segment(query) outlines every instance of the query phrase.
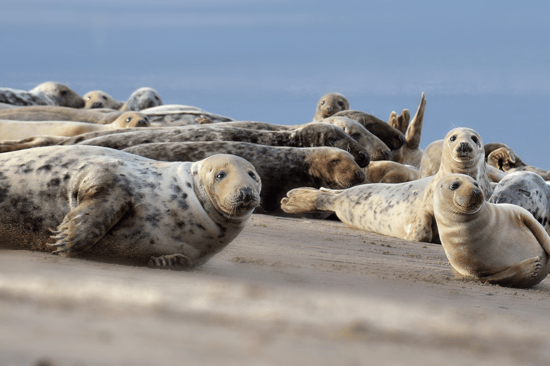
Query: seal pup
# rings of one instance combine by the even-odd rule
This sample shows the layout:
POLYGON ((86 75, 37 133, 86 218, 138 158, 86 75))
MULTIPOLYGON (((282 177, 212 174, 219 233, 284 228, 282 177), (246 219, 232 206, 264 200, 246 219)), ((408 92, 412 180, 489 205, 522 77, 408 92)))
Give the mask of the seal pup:
POLYGON ((211 123, 230 122, 234 120, 228 117, 208 112, 197 107, 182 105, 171 104, 145 109, 141 111, 141 112, 149 116, 150 119, 154 126, 162 126, 173 127, 211 123))
MULTIPOLYGON (((349 135, 361 145, 366 148, 369 153, 371 161, 384 160, 389 160, 392 153, 390 149, 378 138, 371 133, 363 126, 354 120, 344 117, 329 117, 323 120, 323 123, 328 123, 340 128, 349 135)), ((306 126, 308 124, 298 125, 278 125, 260 122, 237 121, 235 122, 227 122, 223 125, 229 126, 272 131, 289 131, 306 126)), ((310 122, 314 123, 318 122, 310 122)))
POLYGON ((360 111, 348 110, 335 113, 334 117, 345 117, 353 119, 361 124, 369 131, 379 138, 383 142, 393 151, 402 147, 405 142, 405 137, 401 131, 391 126, 386 122, 381 120, 374 116, 360 111))
POLYGON ((398 129, 405 134, 405 142, 403 146, 393 152, 392 161, 407 165, 411 165, 417 168, 420 168, 423 151, 420 147, 421 135, 422 131, 424 114, 426 105, 426 101, 424 93, 422 93, 420 103, 416 113, 413 119, 409 124, 410 113, 406 109, 398 118, 394 111, 390 116, 389 124, 398 129))
POLYGON ((345 96, 339 93, 329 93, 322 96, 319 100, 317 106, 316 111, 313 118, 313 122, 320 122, 324 119, 344 110, 349 110, 350 106, 349 102, 345 96))
POLYGON ((100 90, 94 90, 96 91, 91 91, 85 94, 83 98, 85 102, 84 109, 89 109, 106 108, 116 110, 120 109, 122 107, 123 103, 114 99, 113 97, 106 93, 100 90))
POLYGON ((481 138, 477 132, 468 128, 455 128, 446 135, 440 169, 434 177, 429 177, 405 183, 391 184, 365 184, 342 190, 301 188, 290 191, 282 201, 282 209, 289 213, 298 213, 322 211, 334 212, 342 222, 360 229, 403 239, 424 242, 438 242, 436 222, 433 213, 433 189, 438 180, 445 175, 455 173, 465 173, 477 179, 481 188, 486 194, 486 198, 491 195, 492 189, 486 174, 483 147, 481 138))
POLYGON ((7 88, 0 88, 0 103, 3 103, 20 106, 45 105, 69 107, 74 108, 83 108, 85 104, 83 98, 67 86, 60 83, 52 82, 45 82, 28 91, 19 90, 7 88))
POLYGON ((506 175, 496 186, 489 202, 497 204, 504 203, 513 204, 521 207, 530 212, 533 216, 545 229, 550 234, 550 188, 548 184, 539 174, 528 171, 518 171, 506 175))
POLYGON ((125 103, 120 107, 119 111, 140 111, 144 109, 164 105, 159 93, 155 89, 147 87, 142 87, 133 92, 125 103))
POLYGON ((256 209, 256 213, 262 213, 289 216, 280 209, 280 201, 290 189, 301 187, 312 187, 316 188, 325 187, 338 189, 345 188, 362 183, 364 179, 364 172, 357 164, 351 154, 340 149, 329 147, 300 148, 267 146, 244 142, 211 141, 202 142, 154 143, 129 147, 122 151, 161 161, 198 161, 212 155, 223 153, 239 156, 253 164, 262 180, 261 205, 256 209))
POLYGON ((4 110, 0 110, 0 120, 7 120, 30 121, 64 121, 83 122, 101 124, 110 124, 125 112, 105 110, 76 109, 72 108, 53 106, 28 106, 12 109, 4 110))
POLYGON ((228 155, 215 155, 195 163, 187 162, 173 163, 156 161, 115 150, 88 146, 48 147, 0 155, 0 234, 4 246, 54 252, 63 256, 74 256, 161 268, 185 269, 202 264, 232 241, 242 230, 260 200, 261 181, 252 164, 239 157, 228 155))
POLYGON ((103 125, 90 123, 63 121, 43 121, 37 122, 0 120, 0 141, 25 139, 35 136, 67 136, 69 137, 90 132, 139 127, 150 127, 148 117, 135 112, 125 112, 112 123, 103 125))
POLYGON ((470 177, 462 174, 450 174, 438 180, 434 192, 433 205, 441 242, 447 257, 456 275, 503 286, 524 288, 533 286, 539 283, 547 276, 550 269, 550 238, 540 223, 536 221, 528 211, 518 206, 507 204, 496 204, 485 202, 483 193, 476 181, 470 177))
POLYGON ((489 153, 487 157, 487 162, 489 165, 507 173, 523 171, 528 171, 533 172, 541 176, 545 180, 550 180, 550 171, 527 165, 522 160, 512 149, 505 145, 500 147, 489 153))
POLYGON ((401 183, 413 181, 419 179, 419 172, 416 167, 409 165, 403 165, 403 164, 391 161, 371 161, 367 167, 363 169, 365 173, 365 179, 363 183, 401 183))

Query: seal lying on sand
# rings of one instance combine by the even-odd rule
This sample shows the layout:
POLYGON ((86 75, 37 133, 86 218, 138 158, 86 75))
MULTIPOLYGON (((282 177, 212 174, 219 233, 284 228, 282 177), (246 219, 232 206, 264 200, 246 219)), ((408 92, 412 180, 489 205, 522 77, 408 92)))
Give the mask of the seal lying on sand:
POLYGON ((531 171, 541 176, 545 180, 550 180, 550 171, 527 165, 521 159, 512 149, 502 143, 502 146, 489 153, 487 157, 487 163, 491 166, 508 173, 524 171, 531 171))
POLYGON ((5 120, 30 121, 64 121, 83 122, 101 124, 109 124, 116 120, 124 112, 115 111, 103 112, 103 111, 83 109, 77 109, 64 107, 48 106, 32 106, 28 107, 23 107, 5 110, 0 110, 0 119, 5 120))
MULTIPOLYGON (((329 123, 342 129, 362 146, 366 148, 369 153, 371 161, 382 160, 388 160, 391 156, 392 152, 382 141, 367 130, 359 123, 351 119, 344 117, 330 117, 323 120, 323 123, 329 123)), ((280 125, 258 122, 237 121, 235 122, 228 122, 223 125, 228 126, 271 131, 289 131, 304 127, 309 124, 299 125, 280 125)))
POLYGON ((313 122, 321 122, 325 118, 329 117, 341 111, 345 110, 349 110, 350 106, 349 102, 345 96, 339 93, 329 93, 322 96, 318 102, 317 106, 316 111, 313 118, 313 122))
POLYGON ((88 146, 48 147, 0 155, 0 238, 3 246, 49 251, 65 256, 77 256, 163 268, 184 269, 202 264, 232 241, 243 229, 255 207, 259 204, 261 181, 252 164, 241 158, 230 155, 215 155, 198 162, 169 163, 156 161, 115 150, 88 146))
POLYGON ((210 123, 229 122, 234 120, 231 118, 211 113, 196 107, 181 105, 172 105, 164 105, 142 110, 141 112, 149 116, 150 119, 154 126, 165 127, 172 127, 194 125, 201 123, 210 123))
POLYGON ((0 120, 0 141, 25 139, 35 136, 73 136, 90 132, 125 128, 142 127, 150 127, 147 117, 135 112, 125 112, 112 123, 104 125, 80 122, 60 121, 43 121, 37 122, 0 120))
POLYGON ((493 191, 486 174, 482 141, 478 133, 468 128, 457 128, 450 131, 446 136, 440 168, 436 176, 399 184, 365 184, 344 190, 338 190, 302 188, 291 190, 282 201, 282 209, 289 213, 300 213, 322 211, 335 212, 341 221, 351 226, 361 229, 403 239, 427 242, 437 242, 437 227, 433 214, 433 191, 437 181, 443 176, 453 173, 466 173, 479 180, 480 187, 490 196, 493 191))
POLYGON ((401 131, 391 126, 386 122, 381 120, 376 117, 363 112, 350 110, 335 113, 334 117, 345 117, 353 119, 363 125, 368 131, 372 133, 385 143, 392 151, 396 150, 402 147, 405 142, 405 137, 401 131))
POLYGON ((96 91, 91 91, 85 94, 83 98, 84 98, 85 104, 84 108, 89 109, 106 108, 116 110, 120 109, 122 107, 123 103, 116 100, 108 94, 100 90, 94 90, 96 91))
POLYGON ((457 275, 504 286, 526 288, 540 283, 547 275, 550 269, 550 238, 542 226, 524 209, 515 205, 503 204, 496 205, 485 201, 483 193, 473 178, 460 174, 450 174, 438 180, 434 192, 433 206, 441 241, 448 259, 457 275))
POLYGON ((119 111, 140 111, 144 109, 151 108, 163 105, 163 102, 161 98, 159 93, 154 89, 147 87, 142 87, 133 92, 125 103, 120 107, 119 111))
POLYGON ((7 88, 0 88, 0 103, 4 103, 21 106, 44 105, 69 107, 74 108, 83 108, 85 103, 82 97, 65 85, 54 82, 45 82, 28 91, 19 90, 7 88))
POLYGON ((312 187, 317 188, 324 187, 340 189, 362 183, 364 179, 364 174, 362 170, 356 163, 352 155, 340 149, 328 147, 300 148, 286 147, 275 147, 242 142, 213 141, 207 142, 154 143, 129 147, 123 151, 157 160, 164 161, 197 161, 212 155, 221 153, 235 155, 243 158, 252 163, 255 167, 262 180, 261 205, 255 212, 280 215, 285 213, 280 209, 280 202, 289 190, 299 187, 312 187))
POLYGON ((510 173, 502 179, 496 186, 489 202, 494 203, 507 203, 517 205, 529 211, 540 224, 550 233, 550 188, 545 180, 540 175, 533 172, 524 171, 510 173))
POLYGON ((0 144, 0 152, 12 151, 39 146, 64 145, 72 145, 76 144, 108 147, 116 149, 124 149, 131 146, 159 142, 219 141, 239 141, 271 146, 314 147, 326 146, 335 147, 351 152, 360 167, 367 166, 370 160, 368 152, 340 128, 322 123, 316 123, 291 131, 274 131, 252 130, 234 127, 228 127, 221 124, 153 129, 125 129, 123 134, 120 130, 93 132, 69 138, 52 136, 31 138, 26 140, 10 141, 0 144))

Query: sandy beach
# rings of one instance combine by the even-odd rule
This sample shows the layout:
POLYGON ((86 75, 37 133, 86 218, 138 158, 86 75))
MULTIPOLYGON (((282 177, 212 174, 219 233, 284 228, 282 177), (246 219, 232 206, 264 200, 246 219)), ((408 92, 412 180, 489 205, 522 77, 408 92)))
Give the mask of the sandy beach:
POLYGON ((282 218, 255 214, 241 235, 223 251, 202 267, 189 272, 167 271, 65 258, 44 253, 15 250, 1 250, 0 262, 0 365, 11 365, 229 365, 462 365, 466 364, 487 365, 547 364, 550 360, 549 279, 529 290, 511 289, 455 279, 441 246, 401 240, 355 230, 339 222, 282 218))

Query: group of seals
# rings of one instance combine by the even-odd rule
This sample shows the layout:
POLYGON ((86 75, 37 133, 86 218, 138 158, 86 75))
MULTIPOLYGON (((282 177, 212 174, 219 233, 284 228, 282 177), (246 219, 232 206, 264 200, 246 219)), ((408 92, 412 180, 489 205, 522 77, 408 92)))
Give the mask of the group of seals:
POLYGON ((54 82, 45 82, 28 91, 19 90, 7 88, 0 88, 0 103, 18 106, 45 105, 70 107, 75 108, 83 108, 85 104, 84 99, 66 85, 54 82))
POLYGON ((203 263, 233 240, 245 226, 252 212, 260 202, 261 181, 252 164, 239 157, 228 155, 215 155, 198 162, 169 163, 156 161, 123 152, 87 146, 39 148, 0 155, 0 236, 3 242, 15 247, 49 251, 65 256, 80 256, 124 263, 147 264, 152 267, 186 269, 203 263))
POLYGON ((162 105, 163 103, 159 93, 155 89, 147 87, 142 87, 132 93, 126 102, 121 102, 116 100, 104 91, 98 90, 88 92, 84 97, 85 103, 84 108, 89 109, 104 108, 123 111, 137 111, 162 105))

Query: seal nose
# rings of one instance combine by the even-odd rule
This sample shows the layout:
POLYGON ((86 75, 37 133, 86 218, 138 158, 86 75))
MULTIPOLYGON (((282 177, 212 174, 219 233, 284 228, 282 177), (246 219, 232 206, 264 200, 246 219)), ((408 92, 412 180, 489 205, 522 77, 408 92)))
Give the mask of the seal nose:
POLYGON ((334 109, 331 107, 327 107, 326 110, 328 112, 330 112, 334 109))
POLYGON ((148 125, 147 121, 146 121, 142 119, 143 120, 139 120, 137 123, 138 126, 141 127, 147 127, 148 125))
POLYGON ((92 108, 102 108, 103 106, 101 102, 94 102, 91 107, 92 108))
POLYGON ((457 149, 458 152, 471 152, 472 150, 472 148, 470 146, 467 142, 461 142, 459 145, 459 147, 457 149))
POLYGON ((363 182, 365 179, 365 174, 363 170, 357 170, 356 172, 357 178, 359 182, 363 182))
POLYGON ((472 191, 472 195, 476 197, 480 197, 478 196, 482 195, 482 193, 480 189, 476 188, 475 187, 472 191))
POLYGON ((361 151, 358 154, 359 158, 356 158, 357 164, 361 167, 366 167, 370 162, 370 156, 368 153, 361 151))
POLYGON ((392 155, 392 154, 391 150, 387 149, 389 150, 384 150, 382 153, 384 157, 384 160, 390 160, 392 155))
POLYGON ((239 191, 239 200, 244 203, 249 203, 254 200, 254 194, 252 188, 248 187, 244 187, 246 188, 240 188, 239 191))

